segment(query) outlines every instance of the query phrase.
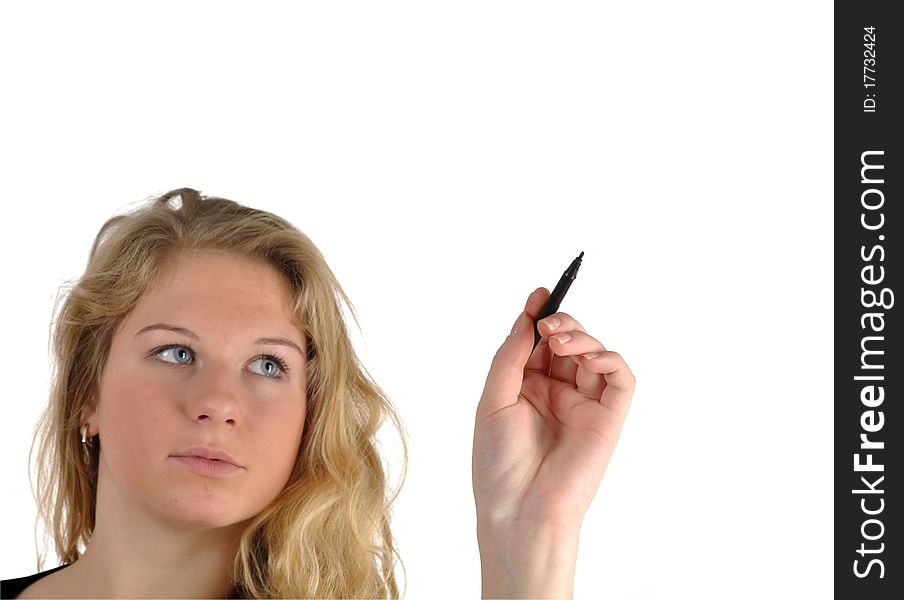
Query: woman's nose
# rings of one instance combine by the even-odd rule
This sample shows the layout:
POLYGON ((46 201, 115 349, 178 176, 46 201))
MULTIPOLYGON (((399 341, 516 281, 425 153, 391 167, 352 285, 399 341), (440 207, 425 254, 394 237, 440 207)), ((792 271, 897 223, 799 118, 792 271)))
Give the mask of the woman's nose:
POLYGON ((192 419, 217 423, 223 422, 234 425, 240 413, 240 398, 243 393, 241 373, 237 373, 234 367, 227 365, 225 361, 207 361, 185 391, 190 395, 188 406, 192 419))

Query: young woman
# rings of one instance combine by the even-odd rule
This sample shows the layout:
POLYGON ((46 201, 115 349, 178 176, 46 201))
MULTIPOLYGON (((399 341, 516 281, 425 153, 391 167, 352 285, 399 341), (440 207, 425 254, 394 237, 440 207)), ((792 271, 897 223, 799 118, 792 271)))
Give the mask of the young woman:
MULTIPOLYGON (((2 597, 400 597, 394 571, 396 553, 388 515, 396 494, 390 493, 374 435, 387 418, 402 433, 402 424, 391 403, 359 363, 348 338, 340 302, 354 309, 315 245, 295 227, 276 215, 184 188, 163 194, 135 212, 110 218, 96 237, 85 274, 72 286, 55 321, 53 337, 55 368, 49 402, 41 419, 37 485, 39 508, 63 565, 28 577, 2 582, 2 597)), ((475 419, 473 472, 484 595, 571 595, 579 526, 617 441, 634 388, 634 377, 618 354, 608 351, 563 312, 540 321, 543 340, 532 355, 532 322, 550 293, 543 287, 532 293, 511 334, 494 357, 475 419)))

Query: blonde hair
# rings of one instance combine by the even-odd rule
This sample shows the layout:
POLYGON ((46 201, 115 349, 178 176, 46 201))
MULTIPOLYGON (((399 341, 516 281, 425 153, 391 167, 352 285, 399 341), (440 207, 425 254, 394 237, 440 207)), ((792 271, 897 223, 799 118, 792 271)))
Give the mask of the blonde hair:
POLYGON ((204 250, 221 250, 267 263, 284 275, 295 295, 294 315, 307 341, 307 404, 304 432, 293 471, 283 491, 244 529, 231 567, 235 594, 250 598, 279 597, 400 597, 394 572, 396 552, 390 526, 390 509, 406 477, 408 457, 404 428, 389 399, 360 364, 347 332, 340 301, 344 301, 358 324, 356 311, 312 240, 279 216, 222 198, 205 196, 186 187, 153 197, 136 211, 108 219, 95 238, 84 274, 70 288, 52 329, 53 370, 48 403, 36 426, 32 449, 40 436, 37 466, 38 519, 44 519, 61 562, 72 563, 80 557, 94 532, 100 437, 95 437, 91 446, 82 445, 78 427, 84 410, 97 394, 113 334, 144 293, 169 274, 176 255, 204 250), (391 421, 402 438, 403 466, 399 487, 391 496, 375 436, 386 418, 391 421))

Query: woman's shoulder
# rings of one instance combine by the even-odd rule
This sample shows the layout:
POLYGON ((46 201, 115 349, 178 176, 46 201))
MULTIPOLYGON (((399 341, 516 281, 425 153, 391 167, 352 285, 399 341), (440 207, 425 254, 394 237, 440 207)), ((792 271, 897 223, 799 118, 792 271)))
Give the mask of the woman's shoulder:
POLYGON ((67 563, 58 567, 40 572, 32 575, 4 580, 0 580, 0 599, 14 599, 32 584, 45 577, 53 573, 61 570, 69 566, 67 563))

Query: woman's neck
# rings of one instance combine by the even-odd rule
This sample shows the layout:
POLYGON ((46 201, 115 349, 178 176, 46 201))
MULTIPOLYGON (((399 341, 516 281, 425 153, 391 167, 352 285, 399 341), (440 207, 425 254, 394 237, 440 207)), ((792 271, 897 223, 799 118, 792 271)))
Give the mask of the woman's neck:
POLYGON ((203 552, 186 553, 177 551, 162 560, 156 552, 117 553, 115 548, 122 548, 120 544, 102 544, 100 539, 94 538, 83 556, 69 567, 61 571, 60 575, 66 574, 72 591, 83 597, 109 598, 144 597, 227 598, 233 590, 233 582, 230 573, 234 554, 232 549, 206 542, 203 552))
POLYGON ((184 597, 225 598, 233 591, 232 566, 239 539, 248 521, 221 527, 192 526, 166 519, 153 512, 146 506, 127 501, 114 489, 101 489, 108 486, 99 485, 95 528, 84 555, 63 572, 83 597, 184 597))

